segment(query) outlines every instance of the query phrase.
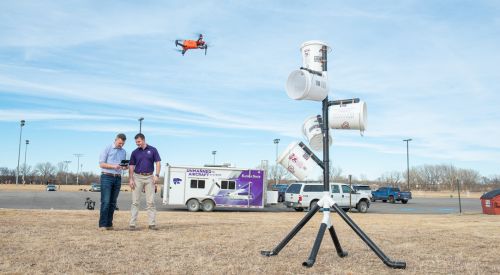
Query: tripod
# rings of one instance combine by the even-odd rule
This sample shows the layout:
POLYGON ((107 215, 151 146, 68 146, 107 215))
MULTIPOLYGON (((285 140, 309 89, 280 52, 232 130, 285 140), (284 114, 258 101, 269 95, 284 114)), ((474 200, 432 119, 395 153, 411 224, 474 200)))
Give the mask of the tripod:
MULTIPOLYGON (((356 103, 359 102, 359 99, 329 101, 327 96, 322 102, 322 120, 318 120, 321 126, 323 137, 323 162, 316 157, 313 152, 306 147, 302 142, 299 144, 323 170, 324 194, 322 198, 317 203, 279 244, 271 251, 261 251, 261 254, 268 257, 277 255, 288 243, 320 209, 323 213, 323 218, 321 223, 309 257, 302 265, 306 267, 313 267, 326 229, 328 230, 335 246, 338 256, 342 258, 348 255, 347 251, 343 250, 330 219, 330 211, 333 207, 335 211, 372 250, 387 266, 397 269, 402 269, 406 268, 406 262, 401 262, 393 261, 382 252, 377 246, 356 224, 337 204, 329 195, 329 136, 328 113, 328 107, 332 105, 356 103)), ((325 68, 326 71, 326 56, 324 56, 325 68)))

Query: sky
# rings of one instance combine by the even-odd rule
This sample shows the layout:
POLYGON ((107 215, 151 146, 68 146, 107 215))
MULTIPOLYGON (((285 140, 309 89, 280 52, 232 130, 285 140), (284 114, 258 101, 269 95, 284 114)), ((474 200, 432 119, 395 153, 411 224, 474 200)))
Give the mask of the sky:
POLYGON ((26 153, 28 165, 49 161, 55 164, 67 160, 72 161, 68 170, 77 171, 77 159, 73 154, 84 154, 80 159, 83 171, 99 172, 98 156, 120 131, 128 136, 125 148, 129 154, 136 148, 133 137, 139 130, 138 118, 143 117, 142 130, 148 143, 158 149, 164 164, 196 166, 213 163, 215 154, 215 163, 231 163, 237 167, 254 168, 266 159, 272 165, 276 158, 275 138, 281 139, 277 147, 280 154, 290 142, 305 141, 301 129, 305 118, 321 113, 321 102, 289 99, 284 88, 288 75, 302 65, 300 45, 307 40, 322 40, 333 49, 328 55, 329 99, 359 98, 367 103, 368 111, 367 129, 362 137, 358 131, 334 130, 330 156, 333 165, 358 178, 375 179, 385 173, 406 170, 406 143, 402 140, 409 138, 410 166, 445 164, 476 170, 483 176, 500 175, 500 102, 499 87, 500 3, 495 1, 154 1, 4 1, 0 2, 0 131, 4 140, 0 150, 0 167, 16 168, 19 154, 20 120, 27 120, 22 130, 21 166, 24 162, 25 140, 30 140, 26 153), (207 56, 201 51, 188 51, 184 57, 175 48, 175 39, 193 39, 202 32, 209 45, 207 56))

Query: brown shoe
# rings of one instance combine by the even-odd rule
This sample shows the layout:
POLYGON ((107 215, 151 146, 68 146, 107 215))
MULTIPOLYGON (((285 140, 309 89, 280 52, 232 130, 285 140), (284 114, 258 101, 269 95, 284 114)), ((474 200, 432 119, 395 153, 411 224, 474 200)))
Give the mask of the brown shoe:
POLYGON ((148 228, 150 230, 158 230, 155 225, 149 225, 148 228))

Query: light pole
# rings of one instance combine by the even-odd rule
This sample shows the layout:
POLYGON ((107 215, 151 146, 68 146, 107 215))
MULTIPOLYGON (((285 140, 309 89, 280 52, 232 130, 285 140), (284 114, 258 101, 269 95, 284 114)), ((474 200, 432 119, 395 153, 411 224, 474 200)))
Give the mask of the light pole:
POLYGON ((67 185, 68 169, 69 162, 70 163, 72 162, 68 160, 66 160, 62 162, 65 163, 65 185, 67 185))
POLYGON ((29 144, 29 140, 25 140, 26 144, 25 149, 24 167, 23 172, 23 179, 22 177, 23 184, 25 184, 26 168, 26 160, 27 152, 27 148, 29 144))
POLYGON ((406 142, 407 152, 407 180, 408 190, 410 190, 410 183, 409 166, 409 141, 412 141, 411 137, 410 139, 406 139, 402 141, 406 142))
POLYGON ((78 186, 79 184, 79 173, 80 163, 79 161, 81 156, 82 158, 83 154, 81 154, 77 153, 79 154, 74 154, 75 157, 77 157, 77 177, 76 182, 78 186))
POLYGON ((275 184, 279 183, 278 182, 277 174, 278 158, 278 145, 280 141, 280 139, 274 139, 273 141, 275 145, 276 143, 276 154, 275 167, 274 171, 275 169, 275 184))
POLYGON ((18 159, 17 167, 16 180, 16 185, 18 184, 19 172, 20 154, 21 148, 22 130, 22 129, 25 124, 25 120, 21 120, 20 123, 20 133, 19 142, 18 159))
POLYGON ((142 122, 144 119, 145 118, 141 117, 138 119, 140 126, 139 133, 142 133, 142 122))
POLYGON ((215 165, 215 156, 217 151, 212 151, 213 159, 213 165, 215 165))

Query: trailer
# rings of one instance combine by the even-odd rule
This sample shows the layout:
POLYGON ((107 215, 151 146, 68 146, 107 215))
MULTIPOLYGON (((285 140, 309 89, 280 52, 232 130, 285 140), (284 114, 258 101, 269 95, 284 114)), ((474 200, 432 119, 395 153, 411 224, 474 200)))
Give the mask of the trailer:
POLYGON ((226 167, 205 167, 183 166, 172 166, 167 164, 165 172, 164 183, 161 192, 164 205, 175 206, 186 206, 189 211, 195 211, 202 210, 207 212, 212 211, 216 207, 264 208, 264 193, 265 187, 264 182, 265 176, 263 170, 253 169, 246 169, 226 167))

